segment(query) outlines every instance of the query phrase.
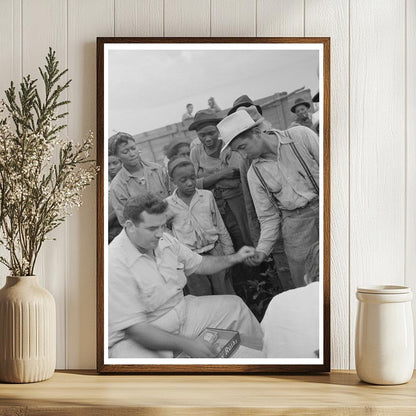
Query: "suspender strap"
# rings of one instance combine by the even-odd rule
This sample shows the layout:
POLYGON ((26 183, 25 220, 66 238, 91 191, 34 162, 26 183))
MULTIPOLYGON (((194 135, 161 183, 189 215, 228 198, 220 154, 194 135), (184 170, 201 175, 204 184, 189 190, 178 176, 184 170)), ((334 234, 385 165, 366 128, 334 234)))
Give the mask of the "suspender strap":
POLYGON ((266 183, 257 166, 253 163, 252 166, 254 171, 261 183, 270 201, 275 208, 279 211, 280 211, 280 207, 279 207, 276 199, 268 187, 266 183))
POLYGON ((286 131, 289 137, 292 141, 293 142, 289 143, 290 146, 293 152, 305 171, 309 179, 317 194, 319 195, 319 187, 315 180, 315 179, 311 173, 309 168, 302 157, 297 148, 290 135, 289 131, 286 131))

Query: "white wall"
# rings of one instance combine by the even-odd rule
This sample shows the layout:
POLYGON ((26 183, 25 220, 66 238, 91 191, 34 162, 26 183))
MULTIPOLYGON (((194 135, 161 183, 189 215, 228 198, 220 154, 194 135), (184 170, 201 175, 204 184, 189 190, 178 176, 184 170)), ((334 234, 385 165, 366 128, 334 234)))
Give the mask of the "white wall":
MULTIPOLYGON (((331 321, 332 369, 346 369, 354 367, 354 328, 356 311, 355 288, 360 285, 386 282, 409 285, 416 288, 416 0, 80 0, 0 0, 0 92, 6 89, 10 80, 20 81, 22 74, 35 73, 42 63, 49 45, 55 49, 63 67, 67 66, 72 83, 68 93, 70 114, 66 134, 77 141, 90 129, 95 131, 95 37, 100 36, 331 36, 331 170, 332 192, 331 321)), ((85 193, 84 206, 53 234, 57 241, 46 243, 40 258, 37 272, 45 286, 54 294, 57 303, 58 335, 58 368, 95 368, 96 347, 95 342, 96 233, 95 220, 95 184, 85 193)), ((2 270, 1 284, 7 272, 2 270)))

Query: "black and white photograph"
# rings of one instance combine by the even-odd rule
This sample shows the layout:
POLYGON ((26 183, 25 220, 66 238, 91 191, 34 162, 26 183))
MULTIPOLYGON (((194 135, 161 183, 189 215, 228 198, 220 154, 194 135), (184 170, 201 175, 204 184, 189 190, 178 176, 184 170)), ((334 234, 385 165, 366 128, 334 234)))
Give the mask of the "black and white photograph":
POLYGON ((142 38, 111 39, 99 38, 97 51, 98 67, 98 132, 102 132, 98 152, 101 161, 98 222, 100 229, 98 247, 98 344, 99 370, 105 371, 214 371, 231 372, 329 369, 329 214, 329 142, 329 88, 328 39, 278 40, 183 40, 172 38, 153 42, 142 38))

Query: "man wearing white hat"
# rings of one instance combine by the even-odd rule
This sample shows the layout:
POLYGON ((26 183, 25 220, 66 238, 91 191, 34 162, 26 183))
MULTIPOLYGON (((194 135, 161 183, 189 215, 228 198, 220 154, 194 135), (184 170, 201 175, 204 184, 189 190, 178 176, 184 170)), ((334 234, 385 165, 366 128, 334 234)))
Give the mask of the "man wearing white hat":
MULTIPOLYGON (((253 243, 256 246, 259 240, 260 234, 260 224, 258 218, 249 188, 247 176, 248 171, 251 165, 251 160, 248 158, 242 158, 242 162, 240 166, 241 181, 246 208, 249 227, 253 243)), ((295 288, 290 275, 290 270, 281 235, 277 240, 271 254, 273 258, 277 275, 281 288, 285 291, 295 288)), ((259 105, 255 105, 253 101, 246 95, 242 95, 235 100, 231 109, 228 113, 228 115, 241 110, 247 111, 254 121, 263 120, 259 126, 264 132, 272 130, 272 124, 262 116, 262 109, 259 105)))
POLYGON ((319 147, 317 135, 310 129, 302 126, 295 127, 285 131, 273 130, 264 133, 260 127, 264 118, 254 121, 247 111, 241 110, 224 118, 217 126, 225 143, 224 149, 230 146, 232 150, 237 151, 244 157, 252 159, 252 164, 248 172, 248 182, 261 227, 261 232, 255 255, 248 263, 252 265, 260 264, 270 253, 281 231, 293 282, 296 287, 304 286, 304 263, 310 247, 319 240, 319 147))

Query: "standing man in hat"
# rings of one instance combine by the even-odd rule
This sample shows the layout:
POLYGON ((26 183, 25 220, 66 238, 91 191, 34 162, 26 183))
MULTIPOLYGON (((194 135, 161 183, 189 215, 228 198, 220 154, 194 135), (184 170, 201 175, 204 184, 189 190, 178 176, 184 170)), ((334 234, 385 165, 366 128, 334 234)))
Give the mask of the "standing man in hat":
MULTIPOLYGON (((240 166, 240 170, 243 193, 245 201, 248 220, 251 236, 254 246, 258 243, 260 235, 260 226, 259 222, 251 194, 249 188, 247 174, 252 162, 249 158, 242 158, 242 162, 240 166)), ((284 291, 294 287, 290 274, 287 257, 284 248, 283 240, 279 236, 273 249, 272 254, 279 281, 284 291)), ((256 121, 261 119, 263 120, 259 127, 264 131, 270 131, 272 127, 271 123, 262 117, 263 112, 261 106, 257 105, 246 95, 242 95, 235 100, 231 109, 229 110, 228 115, 232 114, 240 110, 247 110, 252 118, 256 121)))
POLYGON ((201 143, 192 148, 190 157, 195 169, 197 180, 196 184, 198 189, 207 189, 212 191, 226 227, 233 241, 234 247, 237 250, 244 245, 252 245, 248 224, 241 184, 240 171, 241 156, 229 149, 221 154, 223 142, 219 137, 217 125, 221 120, 213 110, 199 110, 195 115, 194 122, 189 126, 189 130, 195 130, 201 143))
POLYGON ((296 114, 296 118, 289 126, 289 128, 297 126, 304 126, 313 129, 313 122, 311 117, 308 111, 312 105, 306 101, 301 98, 295 99, 295 104, 291 108, 291 112, 296 114))
MULTIPOLYGON (((247 158, 241 158, 240 169, 240 173, 243 193, 246 209, 250 234, 253 244, 256 244, 259 238, 260 232, 260 227, 251 195, 249 189, 247 179, 247 173, 252 161, 247 158)), ((233 102, 233 107, 229 111, 227 115, 233 114, 239 109, 254 106, 254 102, 246 95, 242 95, 233 102)), ((257 105, 255 106, 260 118, 262 115, 262 110, 261 106, 257 105)), ((267 130, 271 128, 270 122, 264 121, 269 124, 267 130)))
POLYGON ((252 159, 252 164, 248 172, 248 182, 261 227, 261 232, 255 255, 247 264, 256 265, 263 261, 271 252, 278 237, 282 235, 293 282, 296 287, 304 286, 305 260, 310 247, 319 240, 319 146, 317 136, 311 129, 300 126, 284 131, 275 130, 265 133, 259 126, 263 120, 254 121, 247 111, 242 110, 228 116, 218 124, 218 128, 226 143, 224 149, 230 146, 234 150, 240 152, 242 156, 252 159))

